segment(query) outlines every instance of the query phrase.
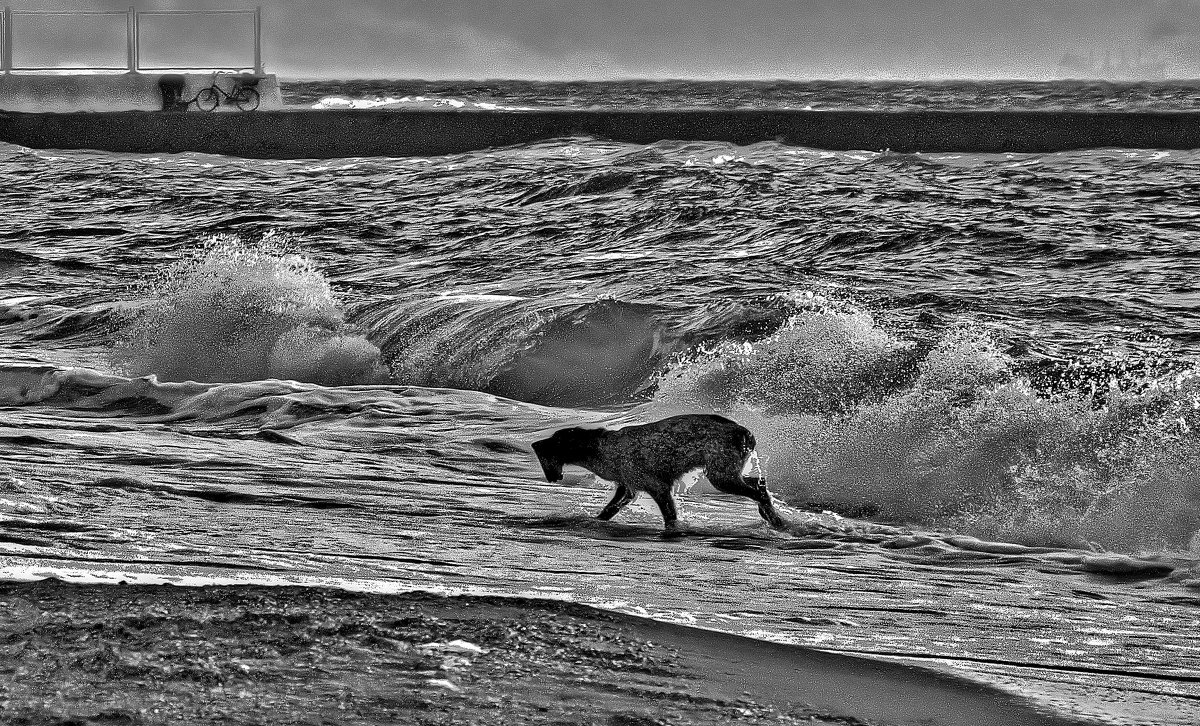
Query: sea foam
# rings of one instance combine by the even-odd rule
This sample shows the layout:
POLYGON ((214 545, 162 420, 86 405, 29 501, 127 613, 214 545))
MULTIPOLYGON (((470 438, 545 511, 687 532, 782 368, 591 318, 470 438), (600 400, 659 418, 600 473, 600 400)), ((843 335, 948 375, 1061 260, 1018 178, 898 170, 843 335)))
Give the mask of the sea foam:
POLYGON ((175 265, 147 285, 145 305, 115 347, 111 358, 122 372, 134 376, 154 374, 162 381, 236 382, 278 377, 333 386, 387 380, 376 347, 346 324, 338 301, 327 280, 310 259, 296 252, 292 241, 270 236, 251 246, 236 237, 225 235, 209 239, 192 257, 175 265))
POLYGON ((774 335, 753 343, 721 346, 675 365, 660 383, 653 405, 663 412, 699 408, 729 411, 755 432, 772 490, 797 505, 889 521, 947 528, 987 538, 1034 545, 1103 547, 1123 549, 1186 548, 1200 523, 1200 375, 1188 371, 1163 379, 1114 382, 1107 388, 1050 392, 1035 387, 986 332, 976 327, 951 328, 932 340, 909 340, 877 323, 868 312, 843 303, 800 312, 774 335))

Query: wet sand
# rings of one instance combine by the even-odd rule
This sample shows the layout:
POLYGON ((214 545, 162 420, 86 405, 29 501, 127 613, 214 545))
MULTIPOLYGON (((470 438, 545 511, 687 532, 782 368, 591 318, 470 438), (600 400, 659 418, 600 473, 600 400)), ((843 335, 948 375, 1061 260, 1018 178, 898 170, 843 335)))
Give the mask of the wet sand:
POLYGON ((142 723, 533 724, 629 726, 748 724, 968 724, 972 726, 1080 723, 1043 713, 1021 699, 970 681, 907 665, 836 654, 655 621, 560 601, 419 593, 380 595, 312 587, 111 585, 80 585, 49 580, 0 585, 0 720, 6 723, 142 723))

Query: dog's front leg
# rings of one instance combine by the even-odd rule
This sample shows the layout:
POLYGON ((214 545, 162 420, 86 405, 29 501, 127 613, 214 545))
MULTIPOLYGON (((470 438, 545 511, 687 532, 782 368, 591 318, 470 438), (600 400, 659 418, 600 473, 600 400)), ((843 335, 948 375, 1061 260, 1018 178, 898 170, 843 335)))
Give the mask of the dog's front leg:
POLYGON ((616 483, 617 488, 612 499, 602 510, 596 518, 607 521, 613 518, 618 512, 635 499, 637 495, 636 491, 619 482, 616 483))
POLYGON ((785 526, 786 522, 776 509, 772 496, 766 486, 765 479, 754 476, 743 476, 742 481, 756 493, 749 496, 757 503, 760 516, 765 521, 773 528, 780 529, 785 526))
POLYGON ((779 513, 775 507, 769 491, 763 489, 762 498, 758 500, 758 509, 761 517, 765 521, 772 527, 778 529, 783 529, 787 523, 779 513))
POLYGON ((715 467, 711 467, 708 471, 708 477, 711 483, 720 491, 749 498, 757 503, 760 516, 772 527, 778 529, 785 527, 786 522, 777 510, 763 478, 755 476, 743 476, 739 473, 724 471, 715 467))

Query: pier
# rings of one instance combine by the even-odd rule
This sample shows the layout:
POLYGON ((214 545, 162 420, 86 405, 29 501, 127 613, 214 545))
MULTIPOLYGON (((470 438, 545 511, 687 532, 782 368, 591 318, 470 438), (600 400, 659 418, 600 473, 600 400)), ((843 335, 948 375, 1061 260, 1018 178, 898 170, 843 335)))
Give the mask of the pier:
MULTIPOLYGON (((265 72, 262 55, 262 9, 190 11, 140 11, 132 7, 124 11, 60 11, 14 10, 6 6, 0 14, 0 110, 33 113, 56 113, 178 110, 182 103, 215 86, 230 91, 244 79, 252 79, 261 109, 282 109, 283 103, 276 76, 265 72), (145 54, 144 30, 148 24, 154 41, 153 31, 179 33, 178 24, 194 22, 223 22, 244 29, 248 48, 242 63, 233 62, 228 58, 212 58, 203 63, 165 63, 145 54), (111 50, 112 63, 74 63, 69 59, 49 63, 38 51, 36 31, 28 38, 22 33, 21 22, 31 24, 24 30, 35 31, 80 20, 118 32, 123 24, 124 47, 111 50), (33 56, 33 61, 22 61, 22 53, 33 56)), ((232 104, 219 104, 216 110, 233 110, 232 104)))

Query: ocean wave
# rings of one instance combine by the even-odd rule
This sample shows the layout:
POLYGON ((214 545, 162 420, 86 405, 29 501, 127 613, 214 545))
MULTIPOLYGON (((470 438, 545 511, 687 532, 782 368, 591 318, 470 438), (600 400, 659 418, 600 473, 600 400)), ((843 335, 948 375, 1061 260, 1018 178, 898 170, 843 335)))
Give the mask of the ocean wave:
POLYGON ((788 297, 715 300, 694 310, 622 300, 453 293, 404 295, 347 306, 334 293, 326 276, 285 237, 270 234, 252 244, 230 234, 209 238, 189 256, 143 284, 138 298, 74 306, 71 299, 14 298, 0 303, 0 323, 21 326, 27 338, 106 348, 112 371, 131 378, 153 376, 160 382, 230 383, 280 379, 336 386, 384 383, 481 391, 521 401, 556 406, 609 406, 648 398, 669 358, 708 340, 744 340, 776 328, 796 306, 788 297))
MULTIPOLYGON (((235 236, 223 235, 212 237, 189 259, 177 264, 150 283, 134 321, 124 327, 111 357, 118 370, 132 376, 154 375, 165 381, 231 382, 278 378, 333 385, 379 382, 387 379, 379 361, 379 350, 345 322, 341 307, 325 276, 285 238, 268 236, 255 245, 248 245, 235 236)), ((57 328, 76 329, 71 315, 57 328)))
POLYGON ((681 312, 664 306, 610 299, 526 298, 511 296, 445 294, 437 296, 408 296, 380 301, 354 309, 350 318, 380 346, 396 383, 483 391, 522 401, 558 406, 605 406, 648 398, 670 358, 708 340, 738 338, 778 327, 792 303, 782 299, 715 302, 702 308, 681 312))
POLYGON ((78 308, 46 301, 35 300, 11 304, 0 300, 0 324, 20 323, 24 333, 32 340, 70 341, 74 343, 86 345, 100 345, 107 341, 114 331, 137 315, 143 305, 137 302, 122 301, 98 303, 78 308))
POLYGON ((431 298, 423 296, 384 301, 356 310, 352 318, 381 348, 396 383, 484 391, 518 400, 553 405, 601 405, 627 400, 651 379, 675 344, 656 307, 613 300, 530 299, 506 296, 444 295, 431 298))
POLYGON ((357 97, 351 98, 343 96, 326 96, 312 104, 311 108, 318 109, 384 109, 407 108, 452 108, 457 109, 468 108, 486 110, 532 110, 528 107, 505 105, 495 101, 463 100, 458 98, 420 95, 406 95, 398 97, 389 95, 387 96, 357 97))
POLYGON ((573 197, 592 195, 608 196, 630 187, 643 179, 638 173, 630 171, 600 171, 578 180, 547 180, 535 186, 512 200, 514 204, 525 206, 573 197))
MULTIPOLYGON (((424 420, 431 409, 459 418, 459 428, 482 421, 494 422, 502 413, 522 422, 518 427, 537 429, 553 410, 506 400, 478 392, 375 384, 332 388, 293 380, 272 379, 232 383, 168 382, 151 375, 133 378, 87 368, 29 364, 0 364, 0 406, 50 406, 74 411, 91 424, 97 417, 108 420, 133 419, 141 423, 197 422, 207 424, 226 424, 208 433, 228 437, 251 436, 285 444, 302 443, 278 432, 314 423, 328 424, 324 443, 340 438, 352 439, 356 430, 424 420)), ((499 450, 512 444, 502 437, 470 444, 480 450, 499 450)))
POLYGON ((911 340, 879 324, 868 312, 843 303, 800 313, 775 334, 753 343, 719 346, 676 364, 659 384, 653 406, 663 412, 695 408, 731 411, 755 431, 773 489, 796 505, 883 520, 940 527, 988 538, 1035 545, 1125 548, 1190 547, 1200 523, 1200 374, 1190 369, 1157 379, 1113 380, 1103 387, 1040 389, 983 329, 967 326, 954 327, 929 340, 911 340))

